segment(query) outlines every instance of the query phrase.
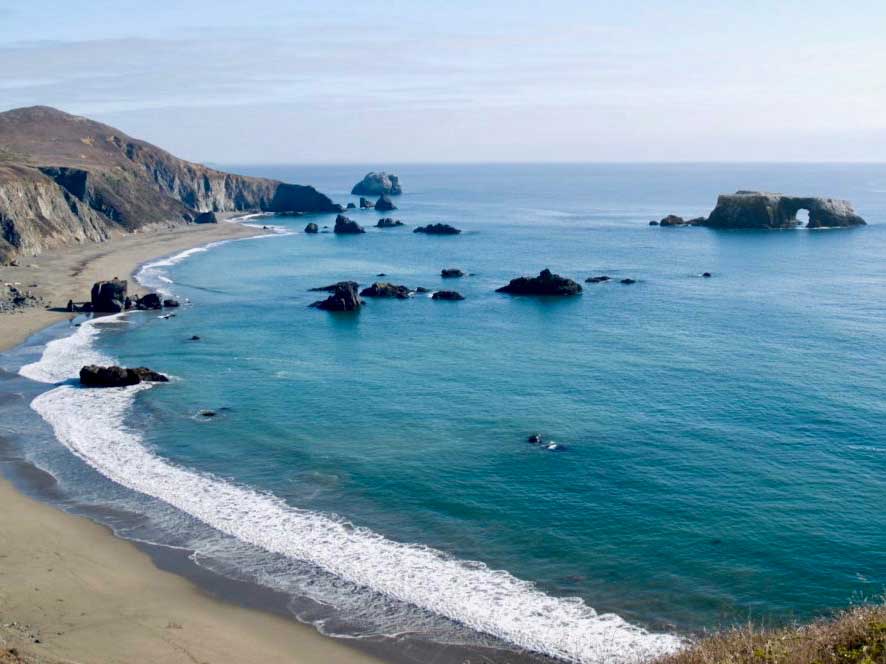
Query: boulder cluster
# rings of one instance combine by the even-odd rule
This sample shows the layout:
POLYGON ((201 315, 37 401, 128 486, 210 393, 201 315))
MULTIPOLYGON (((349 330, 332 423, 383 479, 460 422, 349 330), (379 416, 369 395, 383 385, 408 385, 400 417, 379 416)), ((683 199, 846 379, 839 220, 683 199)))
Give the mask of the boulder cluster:
POLYGON ((70 300, 67 307, 68 311, 79 311, 99 313, 118 313, 132 309, 141 310, 159 310, 163 308, 175 308, 181 306, 177 300, 170 298, 162 298, 158 293, 149 293, 143 296, 134 295, 130 297, 127 293, 128 285, 126 280, 115 279, 97 282, 91 287, 90 302, 77 306, 70 300))

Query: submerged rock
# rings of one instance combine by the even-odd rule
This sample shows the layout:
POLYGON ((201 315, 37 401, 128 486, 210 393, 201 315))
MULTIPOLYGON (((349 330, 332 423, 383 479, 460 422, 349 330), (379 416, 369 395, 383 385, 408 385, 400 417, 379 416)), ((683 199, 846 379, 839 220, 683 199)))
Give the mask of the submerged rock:
POLYGON ((387 195, 381 195, 376 202, 374 206, 376 210, 381 211, 389 211, 396 210, 397 208, 390 199, 387 195))
POLYGON ((531 435, 527 439, 529 443, 534 444, 538 444, 542 443, 543 439, 541 434, 536 433, 531 435))
POLYGON ((585 280, 586 283, 591 283, 593 284, 606 282, 611 280, 610 276, 604 275, 590 277, 585 280))
POLYGON ((457 268, 445 268, 441 270, 441 278, 459 278, 464 276, 463 271, 457 268))
POLYGON ((401 285, 396 285, 386 282, 375 282, 370 286, 361 291, 360 295, 364 297, 392 298, 405 299, 409 297, 411 291, 408 287, 401 285))
POLYGON ((782 194, 748 191, 739 191, 734 194, 719 195, 716 207, 704 223, 708 227, 723 229, 750 229, 754 228, 771 229, 793 228, 802 225, 795 216, 799 210, 807 210, 809 215, 808 228, 848 227, 866 225, 866 221, 856 214, 850 202, 845 200, 827 198, 787 196, 782 194))
POLYGON ((332 294, 325 300, 313 302, 310 306, 316 308, 327 311, 336 311, 341 312, 358 310, 362 305, 362 301, 357 293, 357 284, 354 282, 339 282, 335 286, 332 294))
POLYGON ((343 215, 339 214, 336 218, 333 232, 337 234, 356 234, 365 233, 365 230, 355 221, 343 215))
POLYGON ((399 220, 395 220, 389 217, 378 219, 376 227, 381 228, 390 228, 404 226, 405 224, 399 220))
POLYGON ((433 293, 432 298, 434 300, 443 300, 450 301, 465 300, 464 296, 455 291, 444 290, 433 293))
POLYGON ((415 292, 418 293, 426 293, 431 292, 431 290, 425 287, 419 286, 420 287, 416 287, 415 292))
POLYGON ((371 172, 366 174, 363 179, 352 188, 352 195, 364 195, 375 196, 384 194, 393 195, 400 195, 402 191, 398 176, 381 171, 383 172, 371 172))
POLYGON ((702 275, 702 277, 707 278, 711 278, 712 276, 713 275, 709 272, 704 272, 702 275))
POLYGON ((506 293, 516 295, 540 295, 565 296, 576 295, 582 293, 582 288, 579 284, 572 280, 553 273, 548 269, 543 269, 537 277, 521 277, 512 279, 508 285, 499 288, 496 292, 506 293))
POLYGON ((306 225, 304 229, 304 233, 309 234, 315 234, 319 232, 319 228, 317 224, 312 222, 306 225))
POLYGON ((127 280, 120 280, 116 278, 109 281, 103 281, 97 282, 92 286, 91 293, 91 310, 98 313, 118 313, 124 310, 127 293, 127 280))
POLYGON ((637 280, 630 278, 625 278, 620 280, 621 285, 622 284, 628 285, 635 284, 637 280))
POLYGON ((81 384, 87 387, 120 387, 134 385, 144 382, 168 382, 168 377, 145 367, 127 368, 116 366, 109 366, 87 365, 80 369, 79 376, 81 384))
POLYGON ((413 232, 416 233, 420 233, 436 235, 450 235, 459 234, 463 231, 447 224, 437 223, 416 228, 413 232))

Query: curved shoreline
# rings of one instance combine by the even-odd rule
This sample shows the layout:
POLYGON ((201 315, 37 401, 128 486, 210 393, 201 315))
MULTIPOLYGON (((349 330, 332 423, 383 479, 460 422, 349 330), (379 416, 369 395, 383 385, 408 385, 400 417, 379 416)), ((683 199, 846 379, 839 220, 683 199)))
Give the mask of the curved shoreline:
MULTIPOLYGON (((352 664, 380 661, 312 628, 263 609, 246 608, 231 589, 227 593, 216 587, 211 594, 186 576, 161 569, 162 562, 145 547, 114 535, 110 529, 86 517, 71 514, 28 494, 0 476, 0 648, 14 648, 46 659, 83 662, 132 661, 192 662, 340 662, 352 664)), ((144 263, 191 248, 219 241, 263 235, 262 229, 224 222, 215 226, 194 226, 147 235, 142 234, 51 252, 29 260, 41 267, 0 268, 3 281, 37 282, 54 310, 37 308, 0 316, 0 353, 20 345, 38 331, 77 316, 62 310, 67 299, 84 299, 92 282, 121 274, 131 278, 144 263)), ((4 460, 3 469, 8 472, 14 460, 4 460)), ((167 570, 177 567, 169 560, 162 567, 167 570)), ((19 487, 28 480, 19 473, 19 487)))

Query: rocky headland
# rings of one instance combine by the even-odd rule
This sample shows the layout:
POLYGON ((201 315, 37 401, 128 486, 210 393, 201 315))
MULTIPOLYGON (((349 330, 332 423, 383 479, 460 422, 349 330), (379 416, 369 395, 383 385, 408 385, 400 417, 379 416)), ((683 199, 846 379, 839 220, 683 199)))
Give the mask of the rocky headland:
POLYGON ((0 264, 9 262, 18 256, 36 256, 52 248, 106 240, 116 236, 196 223, 212 223, 217 212, 336 212, 342 208, 312 187, 290 184, 270 179, 235 175, 176 158, 168 152, 107 125, 42 105, 0 113, 0 264))

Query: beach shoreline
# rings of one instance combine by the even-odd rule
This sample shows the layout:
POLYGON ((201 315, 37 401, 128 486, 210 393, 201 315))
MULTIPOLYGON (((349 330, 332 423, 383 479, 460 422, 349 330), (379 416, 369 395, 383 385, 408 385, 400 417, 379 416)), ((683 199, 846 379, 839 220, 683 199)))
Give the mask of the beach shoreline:
MULTIPOLYGON (((159 568, 156 558, 134 543, 114 535, 109 529, 83 516, 74 515, 25 494, 8 479, 0 477, 0 580, 0 662, 8 649, 15 649, 25 661, 128 662, 154 661, 173 662, 344 662, 356 664, 380 661, 295 620, 214 597, 188 578, 159 568)), ((37 331, 77 316, 63 310, 68 300, 84 301, 93 282, 118 276, 130 278, 147 261, 216 242, 262 235, 264 230, 231 222, 208 226, 193 226, 148 234, 135 234, 100 243, 67 248, 20 260, 22 267, 0 267, 2 282, 17 283, 43 297, 46 305, 0 316, 0 353, 21 344, 37 331)), ((139 283, 130 281, 130 291, 140 289, 139 283)))

